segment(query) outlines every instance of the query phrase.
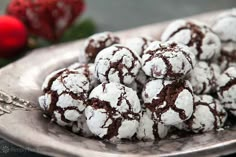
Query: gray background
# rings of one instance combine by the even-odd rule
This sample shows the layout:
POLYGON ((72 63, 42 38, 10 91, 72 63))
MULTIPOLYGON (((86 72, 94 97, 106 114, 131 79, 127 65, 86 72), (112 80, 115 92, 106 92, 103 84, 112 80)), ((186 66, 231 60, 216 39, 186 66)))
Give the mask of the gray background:
MULTIPOLYGON (((217 10, 222 9, 226 9, 236 7, 236 0, 87 0, 87 9, 83 17, 84 18, 88 17, 93 19, 96 23, 99 31, 113 31, 130 28, 146 24, 168 20, 192 15, 197 14, 204 12, 217 10)), ((5 141, 0 139, 0 156, 2 157, 6 156, 16 157, 18 156, 31 157, 42 156, 16 147, 5 141), (4 148, 9 148, 9 152, 5 153, 1 150, 4 148)), ((9 1, 7 0, 0 0, 0 13, 3 14, 6 6, 9 1)))

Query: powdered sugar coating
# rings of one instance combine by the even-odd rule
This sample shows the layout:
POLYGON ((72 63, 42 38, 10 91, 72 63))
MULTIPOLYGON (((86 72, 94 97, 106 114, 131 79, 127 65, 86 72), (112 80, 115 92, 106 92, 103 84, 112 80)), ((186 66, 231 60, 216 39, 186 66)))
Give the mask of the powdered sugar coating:
POLYGON ((140 103, 137 94, 132 89, 118 83, 112 83, 103 83, 96 87, 91 93, 89 97, 89 104, 85 110, 85 115, 87 119, 87 124, 92 133, 101 138, 110 140, 123 139, 123 138, 130 139, 135 133, 138 127, 140 119, 141 109, 140 103))
POLYGON ((222 48, 221 53, 218 57, 220 60, 219 64, 220 63, 223 67, 225 69, 229 67, 228 63, 229 64, 231 64, 235 62, 236 62, 236 30, 235 32, 236 24, 236 9, 232 9, 231 11, 226 12, 219 15, 216 20, 212 27, 213 31, 220 37, 222 44, 222 48), (222 65, 222 61, 224 62, 223 65, 222 65))
POLYGON ((143 53, 147 47, 148 47, 150 43, 154 41, 152 38, 148 37, 136 37, 128 39, 127 39, 124 44, 126 46, 138 55, 141 56, 143 55, 143 53))
POLYGON ((54 72, 49 75, 46 78, 42 86, 42 89, 44 92, 51 91, 49 90, 56 91, 58 95, 59 94, 63 93, 64 91, 68 92, 72 92, 75 94, 80 93, 84 93, 88 91, 89 89, 89 82, 87 77, 83 74, 75 70, 65 69, 61 69, 59 70, 54 72))
POLYGON ((77 134, 81 135, 85 137, 89 137, 93 136, 92 132, 90 131, 87 125, 85 116, 84 114, 76 121, 78 122, 73 123, 72 128, 72 132, 76 133, 77 134))
POLYGON ((218 129, 222 127, 223 127, 224 124, 227 118, 227 113, 223 107, 218 100, 209 95, 202 95, 196 96, 195 94, 194 99, 194 111, 192 117, 188 120, 186 121, 182 124, 180 124, 180 127, 183 127, 181 128, 188 131, 192 131, 196 133, 203 132, 205 132, 218 129))
POLYGON ((212 27, 215 33, 216 32, 218 34, 222 41, 236 41, 236 34, 235 30, 236 24, 236 9, 232 9, 232 10, 225 12, 219 15, 216 20, 212 27))
POLYGON ((168 133, 168 131, 170 127, 164 125, 151 119, 146 112, 143 112, 142 115, 136 135, 139 140, 147 141, 150 140, 158 140, 166 137, 168 133))
POLYGON ((120 41, 119 37, 116 36, 110 32, 101 32, 103 33, 98 33, 91 36, 86 40, 84 47, 85 54, 87 54, 87 57, 90 59, 88 60, 93 62, 99 52, 105 48, 106 48, 114 44, 118 44, 120 41))
POLYGON ((142 68, 146 75, 157 78, 177 79, 182 77, 189 73, 193 68, 195 63, 195 58, 193 54, 189 49, 189 48, 183 45, 177 44, 173 42, 169 42, 163 43, 156 41, 154 43, 153 41, 145 51, 142 57, 142 68))
POLYGON ((217 81, 218 89, 217 88, 217 93, 222 104, 228 110, 233 114, 236 115, 236 80, 236 67, 230 67, 222 73, 222 74, 217 81))
POLYGON ((219 53, 221 48, 221 43, 219 37, 206 25, 197 21, 176 20, 169 25, 163 33, 161 37, 162 42, 163 41, 173 41, 189 46, 191 50, 196 56, 197 59, 202 60, 208 60, 212 59, 215 55, 219 53))
POLYGON ((177 81, 174 81, 158 79, 156 80, 152 80, 147 83, 143 91, 142 95, 147 112, 152 119, 162 123, 166 125, 174 125, 182 122, 190 118, 192 114, 193 110, 193 93, 191 85, 188 81, 181 80, 177 81))
POLYGON ((83 112, 86 106, 87 93, 89 89, 89 81, 86 76, 85 76, 77 71, 73 70, 65 69, 61 69, 50 74, 45 80, 43 84, 42 88, 44 92, 44 95, 39 97, 39 104, 41 108, 45 111, 45 113, 51 117, 53 121, 54 121, 60 125, 65 126, 71 126, 73 121, 77 121, 83 112))
POLYGON ((194 93, 199 94, 207 93, 216 91, 216 81, 220 74, 220 69, 218 65, 214 64, 209 64, 203 61, 199 61, 195 66, 192 72, 190 73, 189 80, 192 85, 194 93))
POLYGON ((94 88, 94 87, 98 85, 98 81, 95 76, 94 73, 95 69, 95 65, 93 63, 85 64, 77 63, 75 63, 71 65, 67 68, 70 69, 75 70, 82 74, 84 74, 88 79, 90 83, 90 90, 94 88))
POLYGON ((113 45, 101 51, 97 56, 95 60, 95 75, 99 80, 101 82, 116 82, 124 84, 131 84, 138 73, 141 66, 140 60, 138 56, 128 48, 121 45, 113 45))

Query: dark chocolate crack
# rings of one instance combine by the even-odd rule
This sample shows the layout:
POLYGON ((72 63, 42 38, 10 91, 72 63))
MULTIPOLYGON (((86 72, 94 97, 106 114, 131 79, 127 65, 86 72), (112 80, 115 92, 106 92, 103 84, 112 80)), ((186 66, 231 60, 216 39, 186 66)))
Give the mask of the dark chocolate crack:
POLYGON ((92 73, 89 68, 90 68, 89 64, 82 64, 77 67, 73 69, 76 70, 83 69, 83 75, 85 75, 91 83, 91 81, 92 81, 90 76, 91 76, 92 73))
MULTIPOLYGON (((144 43, 141 48, 141 52, 140 57, 142 57, 144 53, 144 52, 148 46, 149 41, 147 41, 149 40, 144 37, 141 37, 141 39, 142 39, 144 43)), ((151 39, 151 41, 152 41, 152 40, 151 39)))
POLYGON ((224 39, 226 40, 221 39, 221 42, 226 44, 229 43, 235 43, 236 45, 236 41, 232 39, 224 39))
MULTIPOLYGON (((57 75, 57 78, 55 79, 54 78, 51 84, 52 86, 53 81, 55 81, 57 79, 59 79, 62 84, 67 91, 71 91, 70 88, 69 88, 65 85, 65 81, 64 81, 66 77, 67 79, 68 75, 73 74, 80 74, 78 71, 66 69, 64 70, 59 74, 61 75, 57 75)), ((89 79, 88 81, 84 81, 82 82, 83 86, 87 85, 88 83, 89 85, 89 79)), ((83 88, 83 87, 79 87, 84 91, 81 93, 85 93, 88 91, 83 88)), ((50 89, 51 91, 51 87, 50 85, 50 89)), ((84 74, 83 75, 87 78, 84 74)))
MULTIPOLYGON (((77 109, 79 108, 75 106, 71 106, 64 108, 62 108, 56 105, 60 96, 64 94, 68 94, 69 95, 75 100, 82 101, 86 107, 87 96, 87 92, 89 91, 83 89, 83 87, 79 87, 83 90, 81 93, 74 93, 67 87, 65 85, 64 79, 70 74, 75 74, 79 73, 75 71, 71 71, 67 69, 66 69, 64 70, 63 70, 58 73, 49 80, 48 86, 44 90, 45 93, 51 95, 51 104, 49 104, 49 109, 47 110, 45 106, 45 110, 46 114, 47 115, 52 118, 52 121, 56 121, 56 119, 54 115, 54 111, 58 111, 61 116, 61 120, 65 122, 66 123, 70 123, 70 121, 65 118, 64 113, 67 110, 75 110, 79 113, 81 114, 84 112, 77 109), (66 91, 61 92, 63 93, 58 94, 57 91, 53 91, 52 92, 51 87, 53 83, 56 79, 59 79, 63 86, 65 87, 66 91), (66 75, 63 75, 64 74, 66 75)), ((88 83, 86 81, 84 85, 88 83)), ((45 101, 44 104, 46 104, 45 101)))
MULTIPOLYGON (((136 77, 134 81, 136 82, 137 86, 137 87, 136 91, 141 103, 143 103, 142 96, 142 91, 145 86, 146 83, 149 78, 147 78, 149 77, 144 74, 146 78, 144 79, 147 80, 143 83, 142 81, 144 80, 140 80, 136 77)), ((139 75, 138 73, 137 76, 139 75)))
MULTIPOLYGON (((198 60, 203 52, 202 47, 201 49, 202 45, 202 42, 205 36, 206 35, 202 32, 201 27, 193 23, 189 22, 187 22, 185 26, 179 28, 170 35, 167 39, 168 40, 172 37, 177 33, 183 30, 190 30, 191 32, 191 38, 189 42, 188 41, 187 46, 191 47, 195 47, 197 51, 197 53, 196 58, 197 56, 198 60)), ((205 27, 203 28, 208 30, 207 27, 205 27)))
POLYGON ((158 130, 159 132, 158 122, 154 122, 153 127, 152 125, 153 133, 155 140, 159 140, 160 138, 159 134, 158 130))
MULTIPOLYGON (((55 91, 48 91, 47 94, 51 95, 51 104, 49 104, 49 109, 44 111, 47 116, 51 117, 51 120, 56 122, 58 120, 55 117, 54 112, 57 111, 61 116, 61 120, 66 123, 71 123, 71 121, 67 119, 66 119, 64 115, 65 111, 70 110, 75 110, 82 115, 83 111, 80 111, 77 106, 70 106, 63 108, 62 108, 58 106, 57 107, 57 103, 58 101, 60 96, 64 94, 69 94, 73 99, 83 101, 86 107, 86 102, 87 96, 85 95, 75 95, 75 94, 70 92, 70 93, 63 91, 65 92, 62 92, 59 96, 58 93, 55 91)), ((45 101, 44 104, 46 104, 45 101)))
MULTIPOLYGON (((208 67, 205 67, 199 66, 200 69, 203 69, 204 73, 203 75, 208 76, 210 75, 210 77, 205 78, 208 80, 204 82, 201 82, 192 88, 194 88, 194 92, 195 91, 195 89, 197 94, 202 94, 206 92, 208 87, 210 86, 211 90, 210 88, 210 92, 209 90, 210 93, 212 88, 213 90, 213 86, 215 86, 216 80, 214 70, 212 66, 211 66, 209 62, 208 67), (210 73, 208 74, 206 74, 206 69, 208 69, 209 67, 210 73)), ((195 75, 196 78, 200 77, 202 76, 197 76, 195 75)))
POLYGON ((163 81, 163 87, 161 91, 157 94, 155 99, 153 99, 151 103, 145 103, 146 108, 148 108, 152 113, 152 119, 157 120, 160 122, 162 122, 161 115, 168 111, 170 109, 171 109, 178 113, 180 118, 180 119, 185 120, 189 117, 185 114, 185 110, 183 109, 178 108, 175 104, 176 100, 179 95, 183 90, 188 90, 191 94, 192 92, 192 90, 188 87, 186 87, 186 83, 182 80, 172 82, 171 84, 165 85, 164 84, 164 79, 163 81), (160 106, 163 106, 164 102, 167 104, 163 107, 160 106))
POLYGON ((89 40, 87 47, 85 47, 85 52, 88 56, 90 60, 90 61, 94 61, 94 60, 99 52, 105 48, 114 44, 118 44, 120 41, 121 40, 117 37, 113 37, 109 34, 108 34, 106 39, 104 40, 98 39, 100 40, 90 39, 89 40), (106 46, 107 41, 111 41, 111 44, 107 45, 106 46), (98 46, 93 46, 94 44, 96 45, 100 45, 98 46))
MULTIPOLYGON (((169 60, 171 59, 163 55, 166 52, 180 53, 181 52, 185 57, 190 64, 193 69, 193 65, 192 60, 189 54, 188 53, 183 51, 176 43, 173 43, 168 46, 162 46, 160 43, 160 47, 154 50, 150 50, 144 53, 151 55, 150 56, 144 62, 143 66, 145 66, 147 62, 151 62, 153 59, 158 58, 162 59, 165 64, 167 69, 166 70, 166 74, 165 72, 164 77, 172 78, 176 79, 181 77, 185 74, 181 73, 178 73, 173 71, 173 69, 172 65, 169 60)), ((151 72, 152 78, 155 74, 156 76, 160 76, 162 75, 161 71, 158 71, 156 66, 152 66, 154 67, 151 67, 151 72)), ((182 68, 183 67, 186 66, 183 62, 182 68)), ((190 71, 186 72, 187 73, 190 71)))
MULTIPOLYGON (((206 91, 208 84, 209 86, 209 83, 203 82, 202 85, 202 90, 201 88, 200 92, 197 93, 202 94, 206 91)), ((207 79, 209 80, 209 78, 207 79)), ((208 82, 209 82, 210 81, 208 81, 208 82)))
POLYGON ((223 96, 223 92, 229 90, 232 86, 236 85, 236 78, 235 78, 231 76, 230 75, 230 74, 226 72, 225 75, 226 75, 231 79, 223 86, 219 87, 219 91, 222 96, 223 96))
MULTIPOLYGON (((78 74, 78 72, 76 71, 72 71, 68 69, 63 69, 65 70, 60 71, 53 76, 53 77, 49 79, 47 87, 43 89, 43 92, 46 93, 51 90, 52 85, 55 80, 59 79, 60 81, 67 90, 69 91, 71 90, 67 88, 64 83, 64 79, 67 77, 68 77, 69 74, 78 74), (62 75, 65 74, 64 76, 62 75)), ((80 88, 84 90, 82 87, 80 88)), ((84 84, 85 85, 88 83, 84 84)))
POLYGON ((215 73, 215 69, 212 67, 214 66, 212 66, 209 64, 208 64, 210 68, 212 78, 208 78, 209 85, 211 86, 210 92, 212 93, 215 92, 216 88, 217 80, 219 78, 215 78, 217 77, 215 73))
MULTIPOLYGON (((135 67, 137 64, 136 62, 139 62, 141 64, 137 56, 129 49, 125 47, 121 46, 116 46, 117 49, 112 52, 113 56, 114 55, 123 49, 127 49, 130 53, 132 56, 132 58, 130 58, 132 61, 132 63, 130 67, 126 67, 128 66, 123 63, 123 58, 128 56, 125 55, 123 56, 119 60, 115 62, 111 62, 110 59, 106 59, 110 62, 110 65, 108 69, 106 70, 105 74, 100 74, 103 75, 105 77, 107 82, 110 82, 109 75, 110 72, 113 68, 114 70, 114 72, 118 72, 118 75, 120 79, 120 83, 124 84, 124 77, 128 75, 132 76, 130 77, 134 77, 137 75, 133 73, 132 72, 132 71, 135 67), (123 68, 125 68, 127 69, 127 73, 125 75, 123 72, 123 68)), ((96 74, 98 78, 99 73, 96 74)), ((99 61, 96 63, 99 64, 99 61)), ((97 64, 96 67, 98 66, 97 64)))
POLYGON ((57 73, 51 78, 50 79, 48 82, 48 83, 47 87, 43 89, 44 94, 45 93, 51 90, 52 85, 55 80, 59 77, 61 76, 61 74, 67 69, 60 71, 57 73))
POLYGON ((118 130, 121 125, 122 119, 120 116, 118 118, 114 118, 115 115, 116 117, 119 113, 116 109, 111 107, 110 102, 104 101, 97 98, 93 98, 89 99, 89 105, 95 109, 104 109, 106 114, 107 114, 107 118, 102 127, 103 128, 107 128, 107 134, 102 138, 108 139, 112 139, 110 138, 114 137, 118 135, 118 130), (113 122, 108 126, 106 126, 106 124, 108 120, 110 120, 113 122))
POLYGON ((231 51, 221 50, 221 55, 218 60, 221 64, 223 61, 227 61, 227 65, 228 63, 227 67, 229 67, 229 63, 232 62, 236 62, 236 49, 231 51))
MULTIPOLYGON (((200 100, 194 103, 194 111, 196 110, 197 106, 204 106, 208 107, 208 108, 214 117, 214 129, 219 129, 220 126, 218 126, 218 121, 221 124, 224 122, 222 121, 225 116, 226 116, 226 112, 221 111, 217 111, 217 103, 215 99, 212 99, 214 100, 210 103, 209 104, 205 102, 202 100, 200 100), (213 108, 209 105, 213 104, 214 106, 213 108)), ((193 130, 192 127, 194 122, 193 121, 195 117, 194 114, 193 114, 190 119, 189 119, 184 123, 187 125, 188 129, 193 130)), ((197 130, 199 133, 203 133, 204 131, 205 125, 201 123, 202 128, 197 130)))
MULTIPOLYGON (((95 109, 104 109, 106 114, 107 114, 107 118, 102 127, 103 128, 107 128, 107 134, 102 137, 102 138, 106 139, 110 139, 114 137, 118 136, 118 134, 119 128, 124 120, 128 120, 132 121, 133 120, 140 121, 140 113, 137 113, 133 112, 132 104, 131 104, 127 98, 126 91, 124 86, 122 86, 120 90, 123 90, 118 98, 117 106, 120 106, 123 100, 124 101, 125 101, 129 107, 129 108, 130 109, 125 112, 119 112, 116 108, 112 107, 111 108, 110 102, 105 101, 97 98, 93 98, 89 99, 89 105, 95 109), (108 126, 106 126, 106 123, 109 121, 107 120, 111 120, 113 122, 108 126)), ((107 84, 105 83, 103 83, 103 92, 105 89, 107 84)))

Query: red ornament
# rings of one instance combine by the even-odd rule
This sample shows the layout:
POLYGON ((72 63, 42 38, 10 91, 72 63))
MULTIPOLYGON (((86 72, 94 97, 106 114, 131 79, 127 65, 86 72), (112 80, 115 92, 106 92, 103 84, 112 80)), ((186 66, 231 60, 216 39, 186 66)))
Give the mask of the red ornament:
POLYGON ((8 6, 7 11, 7 13, 16 17, 20 19, 24 22, 27 27, 29 32, 33 34, 41 36, 49 40, 57 40, 72 23, 73 23, 77 16, 78 16, 83 12, 85 5, 85 4, 83 0, 12 0, 8 6))
POLYGON ((21 49, 25 46, 27 39, 27 32, 25 27, 23 23, 14 17, 10 16, 0 16, 0 58, 8 58, 12 57, 16 54, 20 52, 20 48, 21 49))

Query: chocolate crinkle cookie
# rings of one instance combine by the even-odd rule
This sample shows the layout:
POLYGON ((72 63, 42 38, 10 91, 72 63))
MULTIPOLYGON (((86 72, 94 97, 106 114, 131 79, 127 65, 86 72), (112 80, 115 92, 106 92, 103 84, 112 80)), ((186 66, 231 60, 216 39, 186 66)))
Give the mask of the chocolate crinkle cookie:
POLYGON ((220 75, 221 71, 220 72, 220 67, 217 65, 212 63, 212 64, 203 61, 199 61, 195 66, 193 70, 190 74, 188 78, 188 79, 192 85, 194 93, 196 94, 213 93, 216 91, 216 82, 220 75))
POLYGON ((103 83, 93 89, 93 90, 89 96, 89 103, 85 110, 85 114, 87 119, 87 124, 91 132, 95 135, 101 138, 109 140, 114 141, 121 139, 130 139, 135 133, 139 125, 141 114, 141 106, 136 92, 129 88, 121 84, 111 82, 113 83, 103 83))
POLYGON ((142 56, 145 50, 149 45, 151 43, 155 40, 149 37, 132 37, 134 38, 127 39, 124 43, 124 45, 131 49, 131 50, 137 54, 137 55, 142 56))
POLYGON ((235 32, 236 24, 236 9, 233 9, 233 10, 223 13, 217 17, 212 27, 213 31, 220 37, 222 45, 221 49, 221 53, 217 56, 218 62, 224 70, 230 66, 234 65, 235 66, 236 66, 235 61, 236 63, 236 30, 235 32))
POLYGON ((172 41, 186 45, 190 48, 195 55, 198 60, 211 60, 214 56, 215 55, 219 53, 221 48, 221 43, 219 37, 206 25, 202 23, 196 21, 176 20, 169 25, 163 33, 161 37, 162 42, 163 41, 172 41))
POLYGON ((136 136, 139 140, 146 141, 155 140, 159 140, 165 138, 167 135, 170 127, 165 125, 150 118, 146 112, 144 111, 142 114, 139 125, 136 135, 136 136))
POLYGON ((209 95, 202 95, 196 96, 195 94, 194 99, 194 110, 193 114, 190 119, 178 125, 177 124, 177 128, 186 130, 187 131, 191 131, 195 133, 200 133, 218 129, 222 128, 227 118, 227 113, 223 107, 218 100, 209 95))
POLYGON ((114 44, 116 44, 120 43, 120 41, 119 37, 115 36, 113 33, 109 32, 101 32, 103 33, 98 33, 94 35, 93 35, 87 39, 84 46, 84 50, 89 62, 93 62, 95 59, 98 53, 105 48, 106 48, 114 44))
POLYGON ((152 119, 162 123, 162 124, 169 125, 174 125, 182 122, 190 118, 192 114, 193 110, 193 94, 192 87, 189 81, 181 80, 172 81, 166 80, 158 79, 156 80, 152 80, 148 82, 145 86, 143 90, 142 97, 143 97, 144 105, 147 111, 147 112, 152 119))
POLYGON ((114 45, 100 51, 95 60, 95 75, 101 83, 102 82, 115 82, 125 84, 131 84, 135 78, 139 71, 141 67, 140 57, 128 48, 124 46, 120 45, 114 45))
POLYGON ((89 89, 89 81, 87 77, 83 74, 78 72, 78 71, 66 69, 62 69, 54 72, 49 75, 45 80, 42 86, 43 93, 45 94, 39 97, 39 101, 40 107, 44 110, 45 114, 51 117, 52 121, 54 121, 58 124, 62 126, 71 126, 73 122, 76 122, 83 113, 86 106, 86 102, 88 95, 87 93, 89 89))
POLYGON ((236 115, 236 69, 235 67, 231 67, 227 69, 222 73, 222 74, 217 81, 218 88, 217 89, 217 93, 219 97, 219 99, 224 107, 228 110, 233 114, 236 115))
POLYGON ((151 77, 157 78, 174 79, 178 79, 183 77, 190 72, 193 68, 195 64, 195 59, 194 55, 187 46, 181 45, 174 42, 169 42, 163 43, 156 41, 150 44, 148 48, 144 51, 144 53, 142 57, 142 69, 145 73, 147 75, 151 77))

